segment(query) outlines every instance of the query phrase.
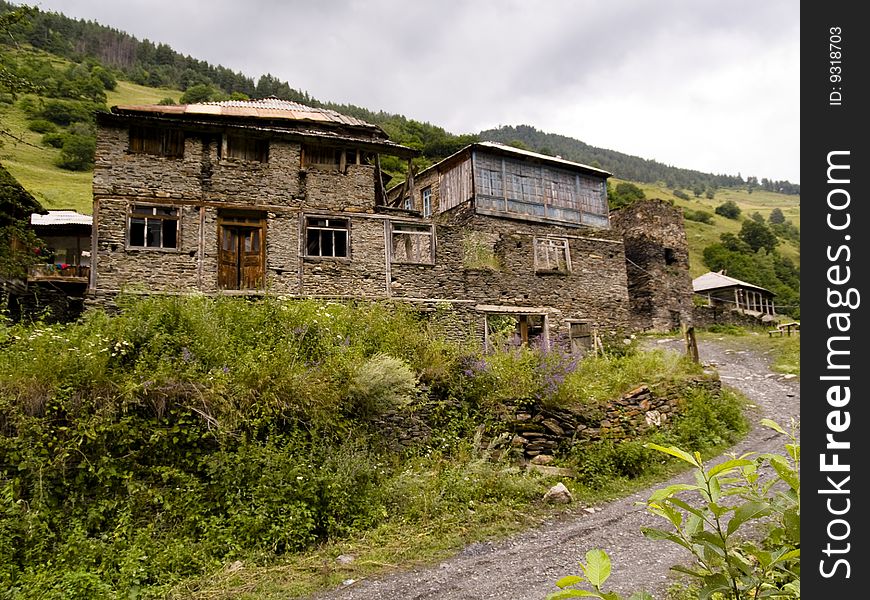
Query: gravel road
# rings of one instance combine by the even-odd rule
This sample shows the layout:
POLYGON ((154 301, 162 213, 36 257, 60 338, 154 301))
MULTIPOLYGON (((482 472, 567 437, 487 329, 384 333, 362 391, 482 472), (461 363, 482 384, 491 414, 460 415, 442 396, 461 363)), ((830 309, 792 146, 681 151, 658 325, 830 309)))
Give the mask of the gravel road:
MULTIPOLYGON (((502 600, 541 600, 556 588, 554 582, 563 576, 578 572, 577 560, 591 548, 605 549, 612 559, 613 571, 606 588, 626 595, 644 588, 658 600, 664 600, 670 565, 686 561, 688 552, 672 543, 647 540, 640 532, 641 525, 663 526, 663 522, 634 503, 646 501, 652 488, 622 499, 594 507, 595 512, 546 522, 542 526, 496 543, 475 543, 456 555, 434 566, 389 575, 381 579, 364 580, 315 597, 319 600, 399 600, 426 599, 463 600, 495 598, 502 600)), ((768 357, 748 350, 735 350, 716 340, 699 342, 700 357, 703 363, 717 369, 723 383, 743 392, 759 409, 752 432, 730 451, 780 452, 783 444, 782 437, 757 424, 762 417, 772 418, 787 428, 791 417, 799 418, 799 379, 772 373, 768 367, 768 357)), ((680 339, 651 341, 652 345, 682 351, 680 339)), ((691 482, 691 474, 683 474, 667 483, 691 482)))

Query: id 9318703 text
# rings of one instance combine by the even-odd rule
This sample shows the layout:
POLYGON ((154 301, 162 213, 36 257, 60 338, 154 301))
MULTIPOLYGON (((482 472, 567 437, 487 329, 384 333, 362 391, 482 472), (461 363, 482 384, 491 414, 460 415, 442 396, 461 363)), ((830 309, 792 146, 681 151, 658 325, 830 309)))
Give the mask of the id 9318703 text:
POLYGON ((829 27, 829 81, 831 85, 829 96, 829 106, 841 106, 843 98, 843 41, 842 28, 838 26, 829 27))

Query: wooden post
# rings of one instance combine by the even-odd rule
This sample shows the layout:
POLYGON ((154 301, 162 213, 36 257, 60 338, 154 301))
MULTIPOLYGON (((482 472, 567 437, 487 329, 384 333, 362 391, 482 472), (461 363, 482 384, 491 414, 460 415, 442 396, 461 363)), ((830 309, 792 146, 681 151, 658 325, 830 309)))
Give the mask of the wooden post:
POLYGON ((684 323, 682 327, 686 346, 686 354, 691 358, 693 362, 698 363, 700 362, 699 355, 694 326, 687 327, 684 323))

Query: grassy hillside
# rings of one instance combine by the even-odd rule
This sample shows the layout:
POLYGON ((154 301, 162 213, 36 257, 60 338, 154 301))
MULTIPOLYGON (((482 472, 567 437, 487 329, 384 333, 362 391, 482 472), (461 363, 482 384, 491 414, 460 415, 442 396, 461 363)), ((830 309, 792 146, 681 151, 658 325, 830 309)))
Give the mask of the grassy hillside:
MULTIPOLYGON (((25 114, 16 104, 0 104, 0 118, 10 133, 24 142, 17 142, 8 138, 0 151, 0 159, 13 176, 48 209, 70 208, 90 215, 92 208, 92 172, 74 172, 58 168, 54 164, 60 153, 59 149, 48 147, 40 143, 42 135, 28 130, 25 114)), ((177 101, 182 93, 178 90, 156 89, 119 80, 116 90, 107 92, 107 105, 138 103, 156 103, 167 96, 177 101)))

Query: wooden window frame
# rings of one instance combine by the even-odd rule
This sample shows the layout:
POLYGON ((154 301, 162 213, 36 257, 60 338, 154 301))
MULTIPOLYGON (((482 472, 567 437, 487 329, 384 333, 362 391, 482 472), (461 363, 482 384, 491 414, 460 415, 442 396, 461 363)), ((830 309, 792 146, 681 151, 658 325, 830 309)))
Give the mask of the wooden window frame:
POLYGON ((304 243, 303 256, 308 259, 323 260, 342 260, 349 261, 351 257, 351 220, 347 217, 339 217, 319 215, 304 215, 303 238, 304 243), (310 252, 311 244, 310 232, 319 231, 318 246, 319 253, 315 254, 310 252), (331 232, 331 254, 325 254, 322 245, 324 240, 322 232, 331 232), (335 254, 337 248, 335 243, 336 235, 342 232, 344 233, 344 254, 335 254), (316 221, 323 221, 323 225, 313 223, 316 221))
POLYGON ((497 307, 493 306, 485 309, 477 308, 484 314, 484 344, 487 349, 494 349, 497 341, 528 346, 537 339, 541 347, 546 350, 550 348, 549 331, 549 315, 544 312, 540 312, 518 307, 497 307), (499 317, 513 319, 516 328, 510 340, 497 338, 503 338, 504 330, 499 336, 492 333, 491 320, 499 317), (540 324, 532 323, 540 320, 540 324), (537 333, 536 337, 532 337, 533 333, 537 333))
POLYGON ((220 160, 268 163, 269 160, 270 140, 263 138, 252 137, 234 133, 227 133, 222 136, 222 141, 220 151, 220 160))
POLYGON ((394 264, 435 265, 435 234, 433 225, 416 223, 396 222, 391 221, 389 225, 390 253, 390 262, 394 264), (402 260, 396 258, 396 248, 403 240, 407 249, 404 255, 408 256, 411 247, 416 247, 412 257, 402 260), (425 252, 421 251, 422 247, 414 244, 415 239, 428 237, 428 245, 429 249, 428 256, 424 256, 425 252))
POLYGON ((159 205, 138 203, 131 203, 128 207, 127 218, 126 249, 174 252, 178 252, 181 248, 181 214, 180 207, 176 206, 159 205), (175 246, 164 246, 166 228, 163 224, 168 222, 175 222, 175 246), (134 225, 138 227, 137 221, 142 221, 141 226, 143 230, 142 235, 142 244, 134 244, 133 239, 134 225), (150 244, 148 239, 152 223, 155 231, 159 224, 160 244, 150 244), (171 211, 171 214, 158 214, 159 210, 171 211), (150 209, 150 215, 145 211, 150 209))
POLYGON ((569 345, 571 349, 572 353, 578 351, 582 354, 594 348, 594 333, 591 321, 570 319, 566 321, 568 328, 569 345))
POLYGON ((557 274, 566 275, 571 273, 572 269, 570 251, 570 244, 568 238, 536 237, 533 241, 533 246, 534 268, 536 274, 557 274), (555 254, 561 252, 563 260, 555 260, 556 266, 553 268, 553 263, 550 259, 550 254, 555 254), (559 264, 564 264, 564 268, 560 268, 559 264))
POLYGON ((427 186, 421 190, 421 205, 422 215, 425 219, 431 217, 432 213, 432 190, 431 186, 427 186))
POLYGON ((301 169, 313 168, 318 170, 335 171, 346 174, 348 165, 362 165, 365 157, 363 152, 355 148, 336 146, 303 144, 301 149, 300 164, 301 169), (323 161, 323 157, 328 156, 331 152, 332 158, 327 162, 323 161))
POLYGON ((183 130, 178 129, 145 125, 131 125, 128 132, 128 152, 135 154, 142 154, 179 159, 184 157, 185 134, 183 130))

